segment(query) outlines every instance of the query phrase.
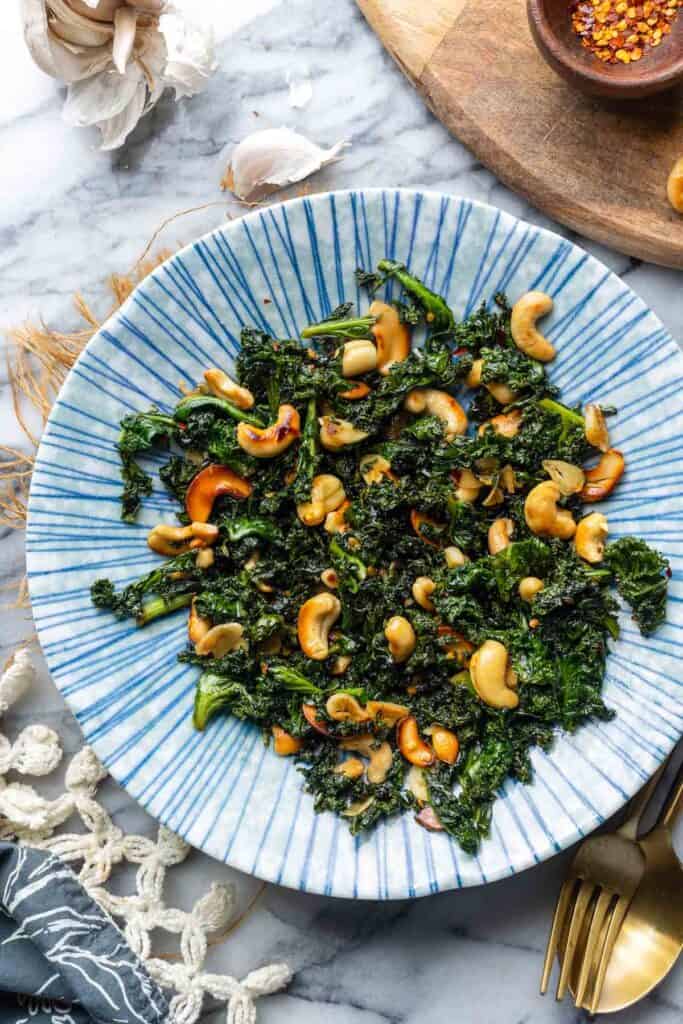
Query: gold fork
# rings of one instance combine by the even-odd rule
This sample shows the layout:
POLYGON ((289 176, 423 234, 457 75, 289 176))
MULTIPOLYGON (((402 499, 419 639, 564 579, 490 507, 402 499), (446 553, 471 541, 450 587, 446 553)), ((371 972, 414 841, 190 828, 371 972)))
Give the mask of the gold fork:
POLYGON ((616 832, 589 838, 579 848, 560 892, 553 919, 545 957, 540 994, 546 993, 555 955, 562 950, 562 964, 556 992, 556 1000, 564 999, 571 977, 576 977, 575 1004, 580 1007, 585 997, 592 971, 595 965, 594 999, 599 1000, 606 967, 622 923, 645 868, 644 854, 636 842, 639 822, 664 769, 663 765, 632 801, 629 817, 616 832))

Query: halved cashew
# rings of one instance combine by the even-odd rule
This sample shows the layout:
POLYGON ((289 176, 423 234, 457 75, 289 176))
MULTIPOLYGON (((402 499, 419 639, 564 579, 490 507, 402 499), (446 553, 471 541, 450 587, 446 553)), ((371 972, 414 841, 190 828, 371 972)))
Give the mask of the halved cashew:
POLYGON ((432 579, 428 577, 418 577, 414 582, 412 586, 412 594, 417 604, 424 609, 431 612, 435 611, 435 607, 429 596, 434 592, 436 585, 432 579))
POLYGON ((511 312, 510 330, 516 346, 527 355, 542 362, 552 361, 556 354, 554 346, 540 333, 536 326, 536 321, 551 312, 553 308, 553 301, 551 297, 541 291, 532 291, 524 294, 514 305, 511 312))
POLYGON ((240 500, 246 499, 252 492, 252 485, 245 479, 239 476, 226 466, 212 463, 201 470, 193 477, 186 492, 185 505, 187 514, 194 523, 206 523, 211 515, 214 503, 220 496, 228 496, 240 500))
POLYGON ((370 716, 366 710, 361 706, 354 696, 342 692, 333 694, 326 700, 326 711, 329 717, 335 721, 345 722, 343 721, 363 722, 368 720, 370 716))
POLYGON ((396 476, 391 470, 391 463, 384 457, 378 454, 372 453, 368 453, 361 458, 359 464, 359 469, 365 484, 369 486, 378 483, 385 477, 394 481, 398 480, 396 476))
POLYGON ((352 659, 350 655, 340 655, 335 658, 330 670, 330 674, 334 676, 339 676, 344 674, 347 670, 351 663, 352 659))
POLYGON ((215 558, 214 551, 210 548, 201 548, 197 550, 197 553, 195 563, 198 569, 208 569, 214 564, 215 558))
POLYGON ((301 739, 294 737, 278 725, 273 725, 271 730, 273 737, 273 744, 274 752, 279 756, 290 756, 297 753, 301 749, 302 745, 301 739))
POLYGON ((494 507, 504 502, 504 494, 501 488, 497 486, 493 486, 490 490, 488 494, 482 503, 482 507, 494 507))
POLYGON ((407 707, 394 702, 380 701, 368 701, 366 705, 366 709, 369 715, 374 719, 379 719, 383 722, 392 725, 409 714, 411 710, 407 707))
POLYGON ((602 500, 613 490, 623 474, 625 466, 625 462, 622 453, 614 449, 609 449, 600 459, 596 466, 585 472, 585 484, 581 492, 581 497, 584 502, 593 502, 602 500))
POLYGON ((466 503, 473 503, 476 501, 483 484, 470 469, 466 468, 454 472, 451 476, 456 482, 455 496, 457 500, 466 503))
POLYGON ((343 775, 347 778, 353 780, 360 778, 363 774, 365 770, 364 763, 358 758, 351 758, 336 765, 333 771, 337 774, 343 775))
POLYGON ((369 759, 367 774, 368 781, 374 784, 378 784, 385 781, 391 767, 393 758, 391 747, 387 741, 378 742, 375 737, 369 734, 364 734, 344 739, 340 744, 341 749, 357 752, 369 759))
POLYGON ((219 534, 218 527, 212 524, 198 522, 194 522, 187 526, 183 527, 166 524, 159 524, 152 529, 148 535, 147 540, 148 546, 157 553, 166 556, 172 556, 184 553, 195 548, 200 548, 215 543, 219 534))
POLYGON ((561 496, 560 488, 554 481, 548 480, 536 485, 527 495, 524 508, 526 522, 530 530, 536 535, 556 537, 567 540, 574 536, 576 524, 569 510, 558 507, 558 502, 561 496))
POLYGON ((489 429, 493 429, 497 434, 506 438, 512 438, 516 436, 520 428, 522 420, 522 412, 518 409, 514 409, 507 413, 502 413, 482 423, 478 429, 478 435, 481 436, 489 429))
POLYGON ((412 625, 405 617, 397 615, 390 618, 385 627, 384 632, 393 660, 399 663, 406 661, 413 653, 416 643, 416 636, 412 625))
POLYGON ((452 569, 460 567, 469 561, 468 557, 458 546, 449 546, 444 549, 444 555, 448 568, 452 569))
POLYGON ((401 720, 397 726, 397 745, 404 758, 412 764, 422 768, 431 766, 434 762, 435 758, 434 752, 430 746, 424 742, 420 736, 416 719, 411 715, 401 720))
POLYGON ((350 507, 350 501, 346 500, 337 509, 327 514, 324 521, 324 527, 325 531, 331 534, 340 533, 348 532, 349 526, 346 522, 345 517, 346 510, 350 507))
POLYGON ((339 478, 331 474, 322 474, 314 477, 312 481, 310 501, 297 505, 297 514, 300 520, 307 526, 316 526, 322 523, 328 513, 335 510, 344 502, 346 495, 342 482, 339 478))
POLYGON ((357 381, 352 383, 352 387, 344 391, 339 393, 339 398, 349 401, 354 401, 363 399, 370 393, 371 389, 365 382, 357 381))
POLYGON ((196 609, 196 598, 192 598, 188 621, 188 636, 191 643, 196 644, 204 638, 211 628, 211 621, 209 618, 199 615, 196 609))
POLYGON ((340 812, 341 816, 352 818, 360 816, 363 813, 375 802, 375 796, 368 796, 367 798, 353 802, 347 806, 344 810, 340 812))
POLYGON ((320 441, 327 450, 337 450, 349 445, 358 443, 368 436, 367 432, 358 429, 350 422, 327 414, 319 418, 320 430, 320 441))
POLYGON ((510 544, 514 531, 514 522, 508 517, 495 519, 491 524, 488 531, 488 549, 490 554, 494 555, 503 550, 510 544))
POLYGON ((322 583, 331 589, 336 589, 339 584, 339 580, 337 572, 331 568, 321 571, 320 578, 322 583))
POLYGON ((425 734, 429 736, 437 759, 445 763, 452 765, 457 761, 459 750, 459 740, 455 733, 441 725, 435 724, 425 730, 425 734))
MULTIPOLYGON (((516 395, 505 382, 493 381, 484 385, 499 403, 503 405, 507 405, 515 399, 516 395)), ((480 385, 484 364, 484 359, 478 359, 473 362, 472 367, 466 379, 466 384, 470 387, 474 388, 480 385)))
POLYGON ((406 788, 414 795, 419 805, 427 804, 429 798, 429 793, 424 770, 412 764, 406 775, 405 780, 406 788))
POLYGON ((252 408, 255 400, 251 392, 234 381, 225 373, 221 369, 212 368, 204 372, 204 377, 209 390, 215 396, 226 399, 239 408, 245 410, 252 408))
POLYGON ((514 689, 517 684, 516 676, 511 666, 507 649, 500 641, 486 640, 473 655, 469 667, 471 679, 478 696, 489 706, 497 708, 516 708, 520 699, 514 689))
POLYGON ((343 347, 342 362, 342 375, 346 378, 350 378, 370 372, 376 368, 378 359, 377 347, 369 340, 353 340, 345 343, 343 347))
POLYGON ((233 622, 218 625, 211 628, 195 645, 195 653, 201 656, 213 654, 215 658, 221 658, 237 648, 244 646, 245 642, 243 638, 243 628, 241 624, 233 622))
POLYGON ((411 342, 410 331, 406 324, 401 322, 396 308, 376 299, 370 306, 369 314, 378 318, 371 330, 377 345, 377 367, 382 374, 388 374, 393 363, 405 360, 411 351, 411 342))
POLYGON ((550 459, 542 461, 542 466, 548 475, 558 486, 562 495, 567 496, 580 492, 585 484, 585 474, 581 468, 571 463, 561 460, 550 459))
POLYGON ((404 406, 407 411, 416 414, 425 412, 438 418, 443 423, 445 438, 449 441, 455 437, 465 433, 467 429, 467 418, 465 412, 455 398, 445 391, 431 388, 417 388, 408 393, 404 401, 404 406))
POLYGON ((680 157, 673 166, 669 174, 667 181, 667 196, 670 204, 675 211, 679 213, 683 213, 683 157, 680 157))
POLYGON ((531 602, 537 593, 543 589, 544 585, 544 581, 539 578, 532 576, 528 576, 520 580, 518 587, 518 592, 521 599, 527 602, 531 602))
POLYGON ((592 564, 596 564, 602 561, 604 556, 605 543, 608 533, 608 520, 602 513, 594 512, 580 520, 577 526, 574 542, 577 553, 581 558, 592 564))
POLYGON ((499 480, 501 485, 508 494, 512 494, 516 493, 516 488, 517 484, 514 470, 511 465, 507 465, 500 471, 499 480))
POLYGON ((588 404, 585 409, 585 436, 589 443, 605 454, 609 449, 609 434, 608 429, 604 415, 599 405, 593 404, 588 404))
POLYGON ((277 421, 265 428, 259 428, 245 422, 238 423, 236 434, 238 443, 242 449, 255 458, 271 458, 282 454, 300 435, 300 420, 299 413, 292 405, 284 404, 279 407, 277 421))
POLYGON ((328 657, 329 651, 328 635, 332 626, 341 613, 341 605, 337 597, 327 592, 316 595, 308 600, 301 606, 298 616, 298 637, 301 648, 308 658, 321 661, 328 657))

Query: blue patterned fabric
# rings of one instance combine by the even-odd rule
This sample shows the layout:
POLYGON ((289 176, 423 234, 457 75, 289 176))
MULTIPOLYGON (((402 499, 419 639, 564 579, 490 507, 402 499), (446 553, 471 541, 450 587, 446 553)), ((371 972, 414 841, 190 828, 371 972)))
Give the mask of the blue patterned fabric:
POLYGON ((109 916, 87 894, 72 871, 53 854, 0 842, 0 1024, 73 1024, 161 1024, 168 1016, 166 1000, 109 916))

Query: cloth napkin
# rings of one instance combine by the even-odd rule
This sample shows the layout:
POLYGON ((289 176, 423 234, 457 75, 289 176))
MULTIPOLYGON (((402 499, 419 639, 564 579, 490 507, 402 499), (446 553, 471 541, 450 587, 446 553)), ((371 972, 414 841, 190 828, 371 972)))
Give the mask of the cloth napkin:
POLYGON ((88 895, 71 869, 51 853, 0 841, 0 1024, 161 1024, 168 1019, 168 1008, 164 995, 150 977, 114 922, 88 895))

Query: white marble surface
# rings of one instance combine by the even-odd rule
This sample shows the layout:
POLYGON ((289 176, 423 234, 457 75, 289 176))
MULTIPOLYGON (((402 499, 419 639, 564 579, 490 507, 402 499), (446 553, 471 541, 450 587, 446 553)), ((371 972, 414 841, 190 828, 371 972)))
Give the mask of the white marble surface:
MULTIPOLYGON (((260 0, 239 5, 232 0, 195 0, 195 7, 217 17, 219 70, 205 95, 176 105, 167 97, 137 129, 124 149, 111 155, 97 152, 95 134, 69 129, 60 121, 61 89, 32 67, 22 48, 18 20, 11 7, 0 40, 0 119, 2 141, 0 172, 0 327, 41 316, 56 327, 75 323, 70 297, 77 288, 97 304, 105 274, 130 268, 159 222, 180 209, 217 201, 223 204, 173 222, 160 241, 171 248, 239 212, 217 189, 230 147, 252 128, 287 124, 328 145, 344 137, 354 144, 343 162, 327 169, 312 182, 315 189, 361 185, 421 185, 488 201, 536 223, 548 225, 547 218, 507 190, 434 120, 385 54, 350 0, 260 0), (289 81, 310 76, 314 94, 305 109, 292 109, 288 97, 289 81)), ((481 1024, 581 1021, 585 1015, 537 995, 541 959, 554 900, 568 859, 568 853, 525 874, 487 888, 392 904, 354 904, 268 887, 236 934, 212 951, 209 967, 239 974, 273 958, 287 960, 298 973, 288 992, 261 1003, 261 1024, 328 1021, 333 1024, 461 1020, 481 1024)), ((640 263, 591 243, 585 243, 647 301, 679 340, 683 337, 683 291, 679 273, 640 263)), ((80 746, 79 729, 51 683, 39 655, 40 685, 3 724, 11 735, 29 721, 44 720, 59 729, 72 752, 80 746)), ((172 896, 185 906, 213 878, 234 878, 244 906, 258 884, 197 854, 172 874, 172 896)), ((680 968, 645 1002, 619 1016, 625 1024, 675 1024, 683 1012, 683 972, 680 968)), ((122 792, 109 783, 106 800, 116 820, 127 831, 152 831, 154 823, 122 792)), ((32 635, 30 612, 3 610, 0 620, 0 664, 18 640, 32 635)), ((21 534, 0 530, 0 587, 21 575, 23 562, 21 534)), ((0 368, 0 442, 22 444, 14 422, 3 362, 0 368)), ((209 1009, 205 1020, 218 1022, 222 1015, 209 1009)))

